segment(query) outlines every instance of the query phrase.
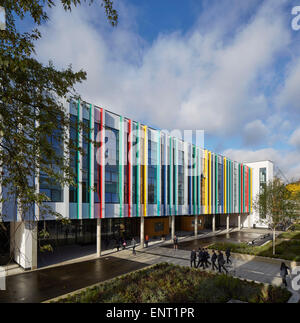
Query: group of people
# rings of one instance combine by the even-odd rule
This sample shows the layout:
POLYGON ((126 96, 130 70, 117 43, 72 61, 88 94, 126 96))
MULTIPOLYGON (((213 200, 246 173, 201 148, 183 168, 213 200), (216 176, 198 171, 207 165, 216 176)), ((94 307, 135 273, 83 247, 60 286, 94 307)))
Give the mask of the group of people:
MULTIPOLYGON (((116 241, 116 245, 117 251, 119 251, 122 245, 122 250, 125 250, 127 245, 127 243, 125 239, 120 239, 116 241)), ((136 250, 135 250, 137 243, 135 239, 134 240, 134 236, 131 241, 132 251, 135 256, 136 254, 136 250)))
POLYGON ((202 267, 204 269, 211 267, 212 270, 217 270, 221 273, 223 269, 227 275, 228 272, 227 267, 226 269, 225 264, 227 261, 228 264, 233 262, 230 260, 231 255, 229 247, 226 251, 226 261, 225 263, 225 261, 224 256, 222 252, 223 251, 218 251, 218 255, 213 249, 211 257, 207 248, 199 248, 198 252, 198 254, 194 248, 191 252, 191 267, 197 268, 201 268, 202 267), (198 257, 198 262, 196 266, 197 255, 198 257), (208 260, 211 259, 211 262, 208 260), (218 266, 216 264, 217 262, 218 266))

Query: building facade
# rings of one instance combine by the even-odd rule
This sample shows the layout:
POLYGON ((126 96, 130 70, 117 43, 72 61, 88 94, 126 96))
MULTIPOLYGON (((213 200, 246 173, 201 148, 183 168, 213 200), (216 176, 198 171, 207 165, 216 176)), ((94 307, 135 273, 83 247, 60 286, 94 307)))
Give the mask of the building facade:
MULTIPOLYGON (((264 188, 267 183, 273 180, 274 176, 274 165, 272 161, 257 161, 259 162, 246 163, 247 166, 252 168, 253 177, 252 180, 252 186, 253 196, 256 197, 264 188)), ((265 220, 259 213, 259 211, 254 208, 251 215, 250 219, 250 223, 251 227, 262 227, 266 228, 268 226, 265 220)))
MULTIPOLYGON (((33 211, 33 221, 21 222, 16 202, 8 204, 9 216, 4 220, 10 224, 10 251, 16 262, 25 268, 36 268, 37 262, 39 240, 36 233, 42 228, 46 228, 50 234, 50 240, 56 243, 60 241, 96 243, 98 256, 103 248, 109 248, 111 241, 121 238, 126 239, 138 237, 142 245, 146 234, 150 237, 174 236, 175 231, 194 231, 196 235, 199 229, 210 228, 214 231, 217 226, 251 226, 256 222, 256 218, 252 219, 253 199, 259 187, 256 173, 260 165, 239 163, 205 149, 171 136, 166 132, 154 129, 86 102, 74 102, 67 106, 71 116, 70 138, 78 147, 82 147, 85 155, 77 154, 72 158, 72 166, 74 170, 76 187, 61 187, 54 183, 50 185, 43 173, 35 181, 36 189, 50 197, 48 205, 55 211, 72 221, 72 227, 65 227, 57 222, 55 218, 48 216, 41 218, 37 206, 33 211), (82 121, 86 125, 84 134, 79 132, 78 121, 82 121), (95 141, 96 145, 85 139, 88 137, 95 141)), ((58 152, 63 150, 52 141, 58 152)))

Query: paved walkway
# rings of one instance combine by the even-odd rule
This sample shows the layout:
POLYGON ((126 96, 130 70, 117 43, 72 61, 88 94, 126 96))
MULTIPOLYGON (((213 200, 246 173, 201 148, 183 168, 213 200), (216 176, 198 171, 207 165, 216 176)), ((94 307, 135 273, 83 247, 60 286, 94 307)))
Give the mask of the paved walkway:
MULTIPOLYGON (((194 240, 194 237, 179 237, 179 251, 165 246, 171 241, 150 243, 148 248, 142 249, 137 246, 137 254, 133 256, 131 248, 117 252, 107 251, 101 259, 94 259, 87 261, 74 263, 62 266, 52 266, 48 268, 24 273, 7 277, 7 291, 0 291, 0 302, 41 302, 76 290, 126 273, 150 265, 165 262, 183 266, 190 266, 190 250, 186 250, 180 249, 180 245, 185 242, 194 240)), ((237 259, 233 257, 233 264, 227 267, 231 275, 245 279, 253 280, 258 282, 272 284, 277 286, 281 286, 281 279, 278 264, 273 264, 268 262, 255 260, 248 261, 237 259)), ((299 293, 294 293, 294 302, 298 302, 300 297, 299 293)), ((213 233, 202 234, 200 238, 209 237, 213 233)), ((218 233, 225 233, 221 231, 218 233)))
POLYGON ((147 264, 114 257, 109 256, 94 260, 56 267, 38 270, 7 277, 6 282, 6 291, 0 290, 0 303, 42 302, 65 294, 115 277, 147 266, 147 264))
MULTIPOLYGON (((259 260, 250 260, 252 261, 237 259, 232 255, 232 265, 225 265, 230 275, 243 279, 254 281, 261 283, 271 284, 275 286, 281 286, 282 282, 279 265, 259 260)), ((150 265, 162 262, 166 262, 182 266, 190 266, 190 251, 179 249, 180 250, 174 250, 168 247, 160 246, 154 246, 144 249, 138 249, 137 255, 132 255, 132 252, 128 250, 121 252, 115 256, 124 259, 130 259, 136 262, 146 263, 150 265)), ((300 292, 296 292, 291 289, 291 283, 289 277, 287 280, 289 289, 293 294, 292 302, 298 302, 300 298, 300 292)), ((211 271, 210 268, 205 270, 211 271)), ((180 242, 178 247, 180 248, 180 242)))

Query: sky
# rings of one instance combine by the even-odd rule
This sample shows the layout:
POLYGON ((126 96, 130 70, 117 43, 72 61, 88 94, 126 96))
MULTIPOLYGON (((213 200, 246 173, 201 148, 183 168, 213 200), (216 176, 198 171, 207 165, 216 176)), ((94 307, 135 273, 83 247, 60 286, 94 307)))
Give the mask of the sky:
MULTIPOLYGON (((74 70, 84 69, 87 73, 87 80, 76 87, 84 100, 159 129, 205 130, 205 148, 240 162, 248 162, 262 160, 272 160, 288 179, 300 179, 300 31, 292 30, 292 8, 300 5, 300 0, 121 0, 114 1, 119 14, 119 25, 114 29, 108 24, 99 0, 95 0, 91 7, 85 4, 65 13, 60 5, 49 10, 50 20, 41 26, 42 37, 36 44, 37 58, 46 64, 50 59, 59 69, 71 64, 74 70)), ((19 26, 25 30, 32 27, 30 21, 26 20, 19 26)))

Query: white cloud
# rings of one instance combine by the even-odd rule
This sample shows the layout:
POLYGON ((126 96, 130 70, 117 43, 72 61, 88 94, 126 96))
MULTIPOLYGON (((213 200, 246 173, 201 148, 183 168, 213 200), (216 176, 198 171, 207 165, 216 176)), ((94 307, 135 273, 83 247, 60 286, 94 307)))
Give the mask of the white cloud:
POLYGON ((273 161, 275 166, 279 168, 286 177, 286 178, 290 180, 295 179, 300 179, 300 152, 292 151, 285 151, 277 150, 273 148, 267 148, 265 149, 254 150, 238 149, 229 149, 225 150, 222 154, 230 158, 239 162, 251 162, 267 160, 273 161))
MULTIPOLYGON (((249 9, 262 2, 257 0, 250 5, 240 1, 234 1, 235 11, 226 3, 217 11, 206 1, 209 12, 203 12, 197 23, 184 35, 180 31, 160 35, 150 44, 138 34, 134 18, 137 14, 134 8, 128 8, 119 1, 120 25, 115 29, 109 27, 104 17, 102 8, 81 6, 66 14, 61 8, 51 9, 49 22, 41 27, 43 37, 37 44, 37 56, 46 63, 51 58, 57 66, 64 67, 71 62, 75 70, 83 69, 87 72, 88 80, 77 87, 84 99, 115 112, 160 128, 202 129, 216 138, 216 145, 227 147, 230 138, 240 138, 242 142, 255 150, 227 150, 223 153, 234 159, 252 161, 272 158, 289 176, 295 173, 300 175, 299 154, 295 152, 282 152, 274 148, 256 149, 261 143, 270 144, 288 140, 286 133, 291 130, 292 120, 280 110, 275 110, 277 106, 289 105, 295 110, 299 101, 300 67, 300 58, 295 57, 296 64, 284 75, 277 76, 276 64, 291 43, 289 26, 281 7, 286 1, 264 1, 244 23, 242 17, 246 16, 249 9), (269 98, 274 77, 286 78, 281 92, 272 89, 278 96, 269 98), (208 20, 214 23, 204 23, 208 20)), ((291 137, 290 143, 296 143, 291 137)))
MULTIPOLYGON (((133 27, 125 22, 112 31, 102 24, 96 25, 94 22, 98 13, 96 7, 75 9, 69 14, 56 7, 50 11, 50 22, 42 27, 43 37, 38 43, 37 50, 38 56, 45 61, 51 58, 60 67, 72 62, 74 69, 82 68, 88 72, 88 80, 77 88, 87 101, 94 102, 109 109, 163 128, 204 129, 210 134, 223 135, 236 135, 242 130, 244 122, 250 122, 265 115, 268 109, 264 94, 255 90, 255 81, 261 70, 269 66, 278 52, 290 41, 280 15, 273 12, 271 2, 267 2, 247 25, 240 26, 233 34, 231 43, 223 43, 222 36, 214 31, 204 33, 197 26, 185 36, 178 32, 161 35, 151 44, 147 44, 138 36, 133 27)), ((120 15, 130 16, 121 7, 120 15)))
POLYGON ((268 136, 269 132, 269 131, 265 124, 260 120, 254 120, 253 122, 247 123, 244 129, 244 144, 247 146, 253 146, 258 145, 262 143, 265 144, 266 142, 266 137, 268 136))
POLYGON ((289 65, 289 66, 282 90, 279 92, 277 99, 277 103, 282 109, 286 109, 292 112, 296 112, 296 115, 299 115, 300 109, 299 103, 300 101, 300 93, 299 89, 300 79, 300 57, 296 57, 289 65))
POLYGON ((299 150, 300 150, 300 128, 299 128, 295 130, 292 134, 289 140, 289 144, 290 144, 295 147, 299 150))

